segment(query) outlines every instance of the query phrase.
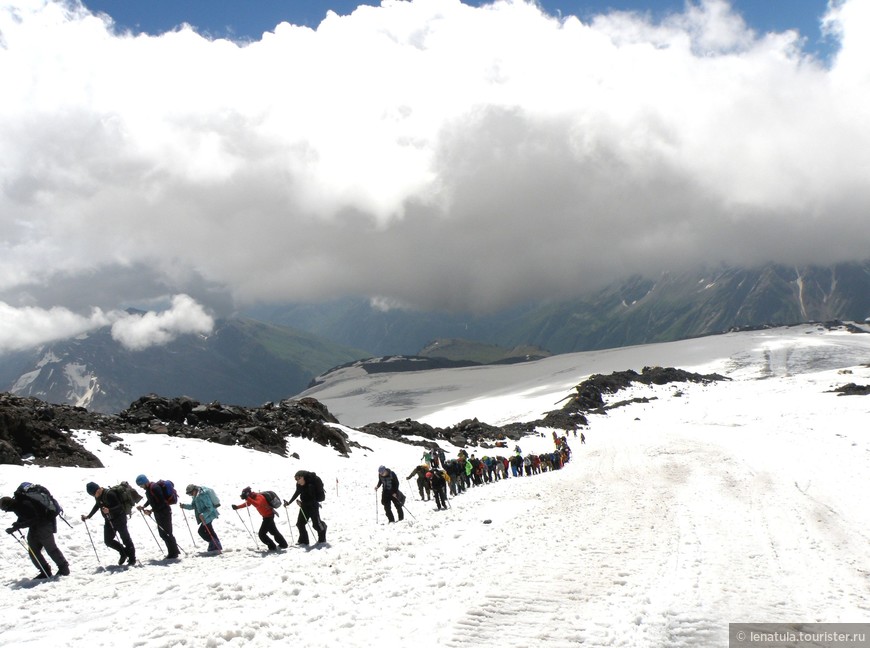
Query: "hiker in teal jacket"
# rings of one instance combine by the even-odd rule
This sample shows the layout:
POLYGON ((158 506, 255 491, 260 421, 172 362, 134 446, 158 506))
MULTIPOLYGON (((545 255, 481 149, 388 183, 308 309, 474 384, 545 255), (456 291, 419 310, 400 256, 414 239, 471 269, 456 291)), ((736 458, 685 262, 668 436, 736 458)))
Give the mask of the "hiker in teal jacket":
POLYGON ((191 504, 179 504, 182 509, 195 511, 196 518, 199 523, 198 532, 199 536, 208 543, 207 551, 222 551, 222 546, 213 528, 213 522, 220 515, 216 507, 220 505, 215 503, 216 497, 213 498, 213 491, 208 488, 191 484, 186 487, 186 494, 192 497, 191 504))

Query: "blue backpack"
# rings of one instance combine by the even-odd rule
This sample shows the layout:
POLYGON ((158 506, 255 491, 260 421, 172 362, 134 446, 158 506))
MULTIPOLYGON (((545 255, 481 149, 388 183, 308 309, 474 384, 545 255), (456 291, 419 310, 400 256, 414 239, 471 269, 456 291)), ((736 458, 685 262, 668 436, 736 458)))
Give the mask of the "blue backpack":
POLYGON ((178 495, 173 483, 171 480, 159 480, 157 483, 159 486, 163 495, 165 502, 170 505, 174 504, 178 502, 178 495))

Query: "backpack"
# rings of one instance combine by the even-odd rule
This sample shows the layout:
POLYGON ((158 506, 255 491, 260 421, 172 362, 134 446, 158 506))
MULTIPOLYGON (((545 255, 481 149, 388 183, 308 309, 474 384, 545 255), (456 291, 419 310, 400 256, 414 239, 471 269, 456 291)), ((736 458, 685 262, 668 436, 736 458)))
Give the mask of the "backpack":
POLYGON ((115 493, 128 517, 132 516, 132 509, 142 498, 138 491, 129 485, 128 481, 123 481, 119 484, 108 489, 115 493))
POLYGON ((311 482, 316 498, 317 502, 323 502, 325 499, 325 491, 322 479, 313 472, 309 472, 305 482, 311 482))
POLYGON ((25 498, 35 505, 39 514, 50 519, 59 516, 63 517, 63 509, 47 489, 40 485, 23 482, 13 494, 17 497, 25 498))
POLYGON ((264 496, 269 504, 273 509, 279 509, 282 505, 282 501, 274 491, 267 490, 263 491, 260 491, 260 494, 264 496))
POLYGON ((178 495, 175 489, 173 482, 169 480, 160 480, 156 483, 159 485, 165 501, 168 505, 176 504, 178 501, 178 495))
POLYGON ((205 493, 210 500, 213 507, 216 508, 220 507, 221 504, 219 499, 215 492, 209 487, 201 487, 202 492, 205 493))

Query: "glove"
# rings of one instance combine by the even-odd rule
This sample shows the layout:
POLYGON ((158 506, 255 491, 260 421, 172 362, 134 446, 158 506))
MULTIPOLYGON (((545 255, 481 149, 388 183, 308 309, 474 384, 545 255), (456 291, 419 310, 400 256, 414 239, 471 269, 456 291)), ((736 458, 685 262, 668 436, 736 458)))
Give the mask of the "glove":
POLYGON ((13 534, 16 530, 16 528, 14 527, 10 527, 5 530, 7 534, 13 534))
POLYGON ((290 502, 286 500, 283 500, 283 505, 286 507, 290 505, 290 502))
POLYGON ((233 510, 237 510, 239 507, 237 505, 233 504, 232 503, 231 507, 233 510))

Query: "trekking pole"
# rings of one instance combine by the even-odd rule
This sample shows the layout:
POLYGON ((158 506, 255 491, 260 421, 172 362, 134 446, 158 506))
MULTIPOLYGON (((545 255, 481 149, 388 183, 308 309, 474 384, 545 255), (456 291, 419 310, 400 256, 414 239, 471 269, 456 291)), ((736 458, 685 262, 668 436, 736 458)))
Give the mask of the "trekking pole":
POLYGON ((240 522, 245 529, 248 533, 254 542, 254 546, 255 550, 258 548, 252 532, 248 528, 248 527, 244 522, 242 516, 238 513, 238 509, 235 509, 240 521, 240 522))
MULTIPOLYGON (((401 504, 400 502, 399 506, 410 514, 412 518, 416 521, 417 519, 415 515, 407 508, 406 504, 401 504)), ((398 504, 398 499, 396 496, 396 501, 398 504)))
MULTIPOLYGON (((288 521, 288 527, 290 530, 291 539, 293 539, 294 535, 292 531, 292 525, 290 519, 289 513, 287 513, 288 504, 284 504, 285 514, 286 517, 288 521)), ((294 538, 294 542, 296 541, 294 538)))
MULTIPOLYGON (((166 531, 155 519, 155 524, 159 531, 163 532, 163 534, 174 539, 174 535, 166 531)), ((182 554, 183 552, 186 557, 188 555, 186 551, 181 547, 179 546, 176 540, 175 544, 177 548, 181 550, 182 554)), ((159 542, 158 545, 159 547, 159 542)))
POLYGON ((186 516, 185 509, 180 507, 191 538, 192 544, 192 546, 195 550, 196 546, 196 542, 193 536, 192 531, 186 516))
POLYGON ((97 558, 99 567, 102 568, 102 565, 91 534, 86 520, 83 520, 88 536, 94 550, 96 558, 97 558))
POLYGON ((160 552, 162 553, 162 549, 160 546, 159 542, 156 537, 153 530, 148 522, 147 518, 144 513, 141 507, 139 511, 145 521, 146 525, 155 541, 157 545, 160 552))
POLYGON ((19 530, 19 536, 15 536, 15 534, 11 534, 22 547, 24 547, 32 558, 32 562, 36 563, 47 580, 50 577, 47 571, 24 537, 19 530))
POLYGON ((376 526, 379 522, 378 502, 377 491, 375 491, 376 498, 376 526))
POLYGON ((219 548, 219 544, 211 530, 209 526, 205 521, 204 514, 200 515, 201 524, 206 530, 208 534, 211 541, 211 545, 217 548, 218 553, 222 553, 222 548, 219 548))

